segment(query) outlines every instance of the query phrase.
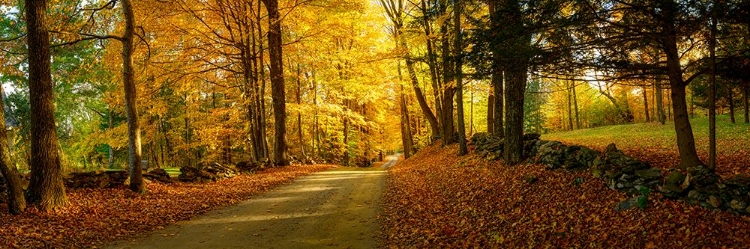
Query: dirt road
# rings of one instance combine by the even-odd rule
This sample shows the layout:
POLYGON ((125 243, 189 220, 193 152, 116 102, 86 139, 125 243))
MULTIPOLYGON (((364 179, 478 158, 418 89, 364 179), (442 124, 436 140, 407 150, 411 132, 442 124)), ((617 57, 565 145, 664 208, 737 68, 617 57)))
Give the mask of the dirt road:
POLYGON ((107 248, 373 248, 377 247, 376 233, 379 228, 376 217, 381 208, 381 195, 384 189, 387 173, 379 168, 364 168, 340 167, 335 169, 310 175, 299 179, 288 185, 277 188, 240 204, 216 211, 155 231, 150 235, 114 245, 107 248))

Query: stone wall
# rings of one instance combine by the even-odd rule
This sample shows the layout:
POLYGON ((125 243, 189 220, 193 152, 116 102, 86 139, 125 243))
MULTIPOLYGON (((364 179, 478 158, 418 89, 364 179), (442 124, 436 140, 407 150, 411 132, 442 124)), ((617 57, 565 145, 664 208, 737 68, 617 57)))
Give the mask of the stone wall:
MULTIPOLYGON (((593 176, 603 180, 610 189, 621 191, 633 195, 643 195, 643 189, 647 189, 651 193, 660 192, 665 197, 675 199, 684 199, 689 203, 709 208, 728 210, 745 214, 750 213, 750 177, 738 175, 727 179, 723 179, 703 166, 695 167, 682 171, 675 169, 670 169, 664 177, 661 169, 655 168, 648 163, 629 156, 616 148, 615 144, 609 144, 603 153, 584 146, 574 145, 566 145, 557 141, 540 140, 539 134, 526 134, 524 138, 524 154, 530 161, 544 166, 550 170, 562 169, 567 170, 579 170, 591 172, 593 176)), ((476 146, 476 153, 491 160, 502 159, 503 147, 503 140, 490 134, 484 133, 478 133, 471 137, 472 144, 476 146)))

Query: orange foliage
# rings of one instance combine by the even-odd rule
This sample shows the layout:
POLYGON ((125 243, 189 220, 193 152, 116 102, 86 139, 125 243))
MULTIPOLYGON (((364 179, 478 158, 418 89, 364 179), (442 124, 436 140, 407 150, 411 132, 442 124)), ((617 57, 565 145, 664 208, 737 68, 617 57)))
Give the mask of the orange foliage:
POLYGON ((625 194, 608 189, 602 181, 594 178, 588 172, 548 171, 541 165, 527 164, 509 167, 497 161, 489 162, 475 156, 457 157, 457 148, 453 146, 448 148, 430 147, 391 169, 382 220, 386 245, 393 248, 482 248, 547 247, 578 248, 587 247, 602 248, 691 248, 746 247, 750 242, 750 217, 705 209, 678 201, 663 199, 660 194, 652 193, 646 210, 614 211, 615 204, 628 198, 625 194), (525 179, 531 175, 539 179, 530 185, 525 179))

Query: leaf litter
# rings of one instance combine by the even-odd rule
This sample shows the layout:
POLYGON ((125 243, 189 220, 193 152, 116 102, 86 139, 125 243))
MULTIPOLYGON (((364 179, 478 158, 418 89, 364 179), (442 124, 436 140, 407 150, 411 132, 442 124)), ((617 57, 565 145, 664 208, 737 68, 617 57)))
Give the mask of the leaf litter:
POLYGON ((680 201, 665 199, 659 194, 652 194, 645 210, 636 209, 618 212, 614 208, 619 202, 629 198, 626 194, 608 189, 604 182, 591 176, 589 172, 550 171, 539 165, 528 163, 515 166, 506 166, 500 161, 488 161, 471 154, 459 158, 456 146, 445 147, 431 146, 391 169, 382 218, 384 242, 388 248, 506 248, 513 247, 548 248, 737 248, 750 245, 750 218, 723 211, 709 210, 680 201), (537 180, 527 181, 530 176, 537 180))
POLYGON ((111 242, 144 234, 150 231, 162 229, 167 225, 222 207, 246 200, 273 187, 291 182, 295 178, 334 167, 334 165, 313 165, 311 166, 291 166, 267 169, 251 174, 243 174, 233 178, 204 184, 186 183, 163 184, 152 182, 147 185, 147 193, 142 195, 136 194, 125 188, 107 189, 67 189, 67 196, 71 205, 51 212, 41 212, 31 208, 21 215, 12 216, 8 213, 6 204, 0 204, 0 248, 95 248, 111 242))

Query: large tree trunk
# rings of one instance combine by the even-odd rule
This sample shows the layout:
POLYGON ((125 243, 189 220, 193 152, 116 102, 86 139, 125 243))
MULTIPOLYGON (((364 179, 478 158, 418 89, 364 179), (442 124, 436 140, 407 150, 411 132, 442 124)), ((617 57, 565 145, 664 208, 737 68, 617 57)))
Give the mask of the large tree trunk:
MULTIPOLYGON (((507 107, 505 111, 505 119, 504 160, 507 165, 514 165, 520 163, 523 159, 523 137, 524 103, 525 92, 530 54, 530 48, 531 34, 525 33, 525 29, 518 26, 505 32, 504 38, 509 41, 510 47, 506 49, 511 56, 504 64, 506 70, 507 82, 505 96, 507 107)), ((503 9, 505 14, 502 18, 504 23, 510 25, 523 25, 523 16, 521 13, 521 3, 517 0, 509 0, 504 2, 503 9)))
POLYGON ((289 163, 286 157, 287 146, 286 139, 286 114, 285 91, 283 69, 280 16, 278 6, 278 0, 263 0, 268 13, 269 23, 268 41, 269 45, 271 85, 272 89, 272 99, 274 111, 274 126, 275 130, 274 151, 274 162, 278 165, 283 166, 289 163))
POLYGON ((397 68, 399 80, 400 89, 399 100, 399 104, 401 115, 400 114, 401 128, 401 134, 403 150, 405 158, 409 158, 413 150, 413 138, 411 130, 410 118, 409 117, 408 108, 406 104, 405 92, 403 84, 403 79, 401 67, 401 63, 398 61, 398 68, 397 68))
MULTIPOLYGON (((444 147, 445 146, 456 142, 455 137, 455 132, 453 112, 454 108, 453 101, 456 86, 455 85, 453 73, 453 60, 451 54, 451 48, 448 33, 448 23, 447 19, 440 27, 441 33, 441 56, 443 79, 443 90, 441 112, 439 112, 440 118, 440 124, 442 129, 441 136, 444 147)), ((440 0, 440 13, 444 15, 447 11, 448 0, 440 0)))
MULTIPOLYGON (((492 122, 493 122, 492 128, 490 132, 500 137, 504 137, 504 129, 503 125, 504 111, 504 75, 502 61, 502 55, 498 37, 493 37, 490 44, 492 52, 492 69, 491 82, 493 93, 495 97, 492 108, 494 111, 492 122)), ((499 30, 501 27, 500 23, 502 15, 499 11, 501 0, 489 0, 489 6, 491 25, 494 30, 499 30)))
POLYGON ((463 52, 461 36, 461 6, 462 8, 461 0, 454 0, 454 18, 455 40, 454 48, 455 64, 455 68, 456 96, 458 131, 459 153, 462 156, 467 154, 468 152, 466 141, 463 99, 463 88, 462 55, 463 52))
POLYGON ((130 184, 130 189, 136 193, 140 193, 144 192, 144 188, 141 163, 142 154, 141 147, 141 139, 137 108, 137 103, 134 70, 133 65, 134 35, 135 29, 133 8, 131 0, 122 0, 123 14, 125 18, 125 32, 122 38, 123 79, 125 96, 126 112, 128 127, 128 153, 130 184))
MULTIPOLYGON (((21 214, 26 208, 26 201, 23 192, 20 175, 15 166, 11 160, 9 142, 7 135, 7 130, 5 122, 4 109, 2 98, 0 98, 0 177, 4 178, 7 186, 8 202, 8 209, 11 214, 21 214)), ((4 96, 3 89, 0 85, 0 96, 4 96)))
MULTIPOLYGON (((440 136, 440 127, 438 123, 437 118, 431 110, 428 104, 420 87, 414 67, 414 63, 411 58, 406 58, 406 62, 407 70, 410 79, 419 105, 424 115, 427 120, 431 130, 432 140, 440 136)), ((402 43, 402 46, 406 47, 402 43)))
POLYGON ((29 76, 29 86, 31 121, 30 131, 31 135, 31 179, 28 191, 28 202, 32 205, 37 205, 40 209, 45 211, 64 206, 68 204, 62 179, 60 159, 54 114, 55 110, 50 67, 50 46, 47 20, 46 22, 47 0, 26 0, 25 4, 27 32, 29 76))
POLYGON ((521 62, 517 62, 516 68, 508 70, 508 83, 505 96, 507 101, 505 133, 504 146, 504 159, 507 164, 512 165, 522 162, 523 157, 523 144, 524 94, 527 77, 527 63, 521 62))
POLYGON ((429 11, 425 0, 422 0, 421 3, 423 14, 423 22, 425 33, 425 37, 427 37, 426 46, 427 50, 428 66, 430 70, 430 77, 432 85, 433 95, 435 102, 435 111, 438 113, 442 113, 442 109, 441 105, 442 101, 442 98, 440 94, 441 85, 438 78, 437 57, 434 47, 434 43, 432 39, 432 30, 430 22, 430 14, 427 12, 429 11))
MULTIPOLYGON (((686 95, 686 85, 683 79, 683 74, 680 62, 680 56, 677 46, 677 39, 675 27, 673 19, 668 18, 663 24, 666 35, 662 39, 663 48, 666 55, 668 72, 671 89, 672 108, 674 109, 674 123, 680 160, 680 168, 687 168, 704 165, 698 156, 695 147, 695 141, 687 110, 686 95)), ((672 4, 665 4, 665 16, 673 15, 674 12, 672 4)))

